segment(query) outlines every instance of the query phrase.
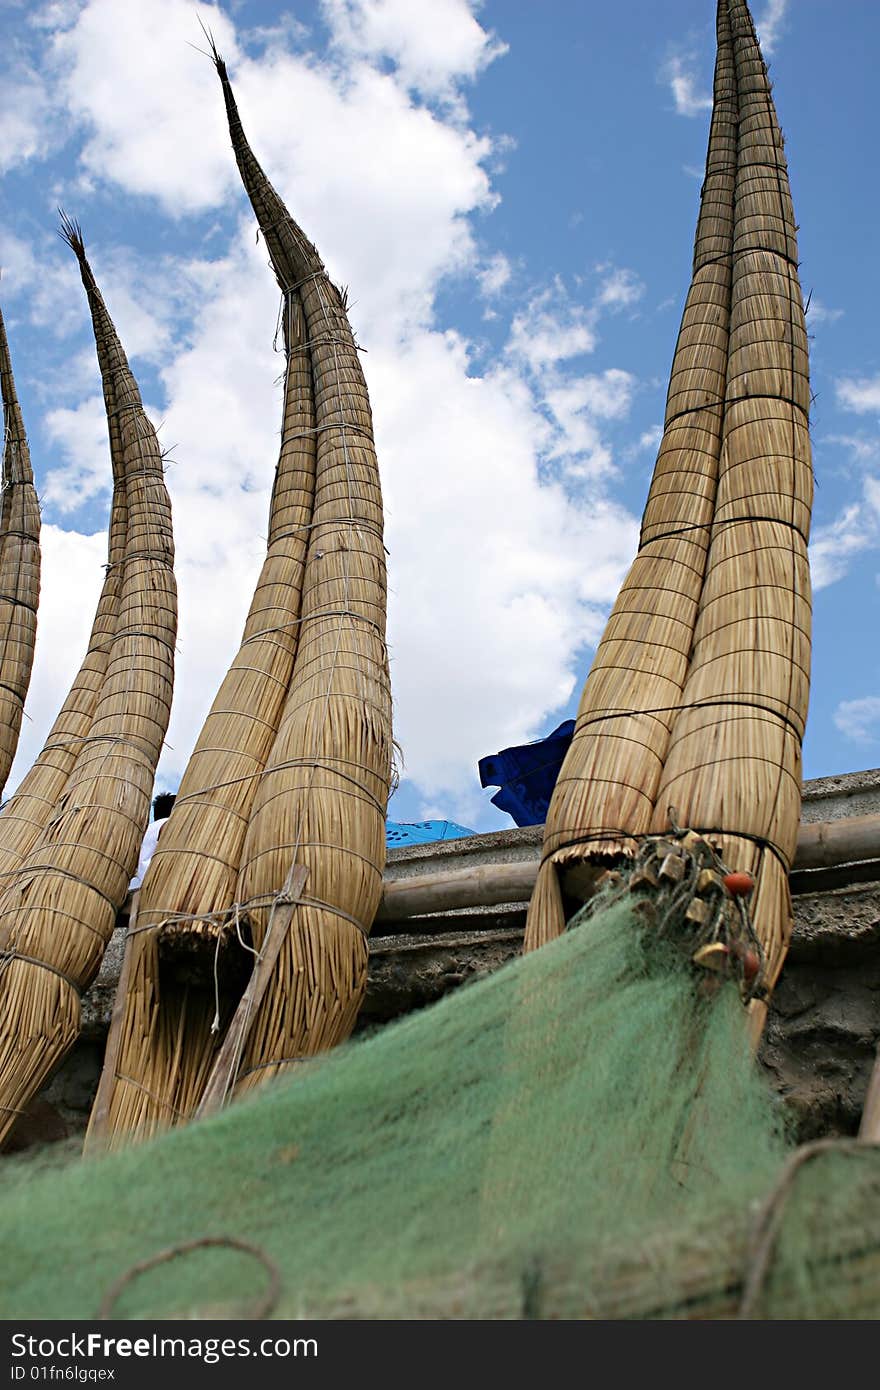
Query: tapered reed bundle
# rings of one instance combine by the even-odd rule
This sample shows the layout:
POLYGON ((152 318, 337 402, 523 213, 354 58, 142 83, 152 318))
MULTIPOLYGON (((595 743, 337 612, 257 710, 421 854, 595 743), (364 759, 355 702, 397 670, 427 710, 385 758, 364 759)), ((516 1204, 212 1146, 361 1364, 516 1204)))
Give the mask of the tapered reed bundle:
POLYGON ((267 768, 257 790, 243 854, 237 898, 246 905, 255 945, 262 950, 275 917, 271 908, 294 863, 309 870, 304 893, 294 912, 263 1001, 256 1009, 224 1085, 247 1089, 301 1058, 332 1046, 351 1032, 366 982, 367 936, 380 899, 385 855, 385 816, 392 769, 391 699, 385 638, 386 584, 382 500, 367 389, 342 296, 328 277, 319 256, 271 186, 245 138, 224 65, 218 59, 234 153, 284 294, 298 288, 302 298, 314 384, 317 447, 315 501, 306 566, 300 638, 287 704, 267 768))
POLYGON ((223 61, 215 54, 237 160, 283 295, 287 364, 282 442, 270 515, 269 552, 239 655, 216 701, 141 890, 137 918, 126 949, 126 1002, 110 1046, 89 1133, 92 1146, 112 1145, 189 1117, 199 1103, 234 1003, 220 982, 176 984, 162 957, 208 937, 218 953, 232 932, 248 932, 258 952, 265 946, 268 921, 294 861, 310 872, 304 899, 297 907, 265 998, 242 1034, 223 1093, 230 1091, 240 1069, 259 1080, 274 1073, 276 1061, 330 1046, 351 1031, 365 980, 367 934, 379 900, 385 848, 384 819, 391 772, 390 694, 384 632, 386 594, 381 499, 368 398, 345 308, 314 248, 288 214, 246 142, 223 61))
POLYGON ((732 867, 749 871, 757 883, 752 909, 755 928, 765 954, 765 984, 772 989, 787 949, 791 920, 787 875, 795 850, 801 795, 801 745, 808 707, 811 609, 808 545, 812 491, 807 340, 797 266, 796 229, 782 139, 752 20, 744 0, 729 0, 740 112, 734 236, 730 354, 724 417, 724 434, 714 526, 689 678, 675 725, 657 803, 654 827, 664 828, 668 805, 674 805, 683 824, 722 831, 722 854, 732 867))
POLYGON ((706 215, 705 269, 719 288, 714 323, 684 324, 671 379, 667 427, 686 429, 692 460, 670 484, 664 483, 661 455, 646 508, 642 551, 616 605, 585 688, 575 739, 548 815, 544 860, 528 916, 527 946, 536 946, 563 930, 566 908, 557 865, 632 850, 634 836, 679 825, 715 835, 724 864, 756 880, 750 910, 763 957, 762 988, 772 990, 785 956, 791 921, 788 881, 799 823, 802 740, 807 711, 810 657, 810 584, 807 552, 812 494, 807 341, 797 267, 796 231, 782 141, 767 77, 746 0, 719 0, 715 105, 705 187, 719 191, 706 215), (681 596, 673 563, 639 582, 665 592, 629 599, 647 537, 650 551, 694 567, 687 591, 693 607, 677 614, 687 642, 671 667, 673 645, 659 620, 681 596), (629 607, 644 609, 643 626, 619 637, 629 607), (653 707, 640 721, 653 735, 653 745, 633 720, 633 712, 653 707))
POLYGON ((315 443, 312 381, 301 302, 295 293, 287 298, 283 322, 287 361, 281 445, 271 500, 267 551, 238 650, 214 700, 184 774, 178 794, 139 893, 137 920, 126 944, 128 993, 117 1042, 107 1060, 111 1074, 101 1079, 101 1106, 94 1112, 89 1144, 113 1143, 114 1133, 145 1135, 194 1109, 217 1045, 211 1030, 215 1003, 196 988, 179 984, 161 965, 162 941, 228 935, 244 836, 258 780, 271 750, 289 685, 299 633, 300 600, 314 493, 315 443))
POLYGON ((119 472, 114 462, 114 486, 108 538, 108 563, 84 659, 40 753, 12 796, 0 811, 0 885, 17 869, 42 833, 66 783, 91 722, 105 676, 118 613, 118 598, 127 529, 127 502, 119 458, 119 472))
POLYGON ((118 616, 118 602, 128 527, 128 512, 120 422, 116 404, 112 365, 109 360, 99 360, 107 419, 113 483, 108 539, 108 559, 85 657, 38 757, 0 813, 0 886, 16 871, 41 835, 63 790, 90 726, 105 677, 118 616))
POLYGON ((0 1102, 5 1130, 74 1041, 79 1028, 80 993, 93 979, 125 896, 147 822, 154 775, 170 711, 176 619, 171 513, 158 441, 143 409, 138 389, 90 269, 78 227, 64 219, 64 233, 79 262, 91 312, 102 376, 109 384, 113 415, 118 428, 127 504, 127 528, 116 624, 104 677, 91 720, 62 793, 41 836, 0 896, 0 1102))
POLYGON ((633 838, 649 830, 670 734, 687 676, 714 508, 727 372, 738 113, 736 77, 726 0, 718 5, 714 104, 694 250, 693 273, 671 368, 664 431, 644 513, 639 552, 621 588, 582 693, 573 740, 560 773, 547 815, 542 863, 528 915, 526 949, 533 949, 563 932, 565 917, 558 874, 586 860, 633 850, 633 838))
POLYGON ((5 785, 18 743, 25 699, 29 688, 36 637, 37 611, 40 587, 40 510, 33 477, 26 433, 14 382, 10 353, 3 317, 0 312, 0 394, 2 398, 4 429, 2 464, 2 506, 0 510, 0 792, 5 785))

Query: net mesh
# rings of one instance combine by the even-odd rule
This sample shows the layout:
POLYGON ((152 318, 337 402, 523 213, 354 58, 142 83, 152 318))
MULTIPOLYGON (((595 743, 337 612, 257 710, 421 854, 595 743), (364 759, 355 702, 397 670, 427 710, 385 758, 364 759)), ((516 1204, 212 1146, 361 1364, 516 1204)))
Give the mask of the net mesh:
POLYGON ((235 1317, 247 1315, 267 1292, 267 1260, 280 1281, 272 1316, 436 1317, 723 1316, 736 1312, 762 1221, 771 1231, 752 1301, 760 1316, 876 1316, 880 1172, 875 1150, 819 1153, 760 1214, 788 1161, 780 1109, 749 1058, 741 1001, 733 984, 703 999, 686 957, 637 924, 625 903, 578 922, 557 941, 413 1016, 307 1064, 218 1114, 129 1150, 92 1161, 7 1162, 2 1174, 0 1316, 90 1318, 126 1272, 169 1247, 188 1248, 154 1269, 137 1270, 113 1298, 113 1317, 235 1317), (188 1243, 226 1237, 255 1247, 263 1262, 247 1249, 188 1243))

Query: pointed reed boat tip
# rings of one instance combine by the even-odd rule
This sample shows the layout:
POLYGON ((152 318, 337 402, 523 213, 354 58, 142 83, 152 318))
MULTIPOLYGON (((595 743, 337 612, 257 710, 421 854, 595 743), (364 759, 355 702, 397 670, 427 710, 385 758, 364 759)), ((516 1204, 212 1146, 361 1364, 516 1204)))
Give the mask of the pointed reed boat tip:
POLYGON ((58 210, 61 226, 58 233, 62 240, 67 244, 81 262, 85 257, 85 248, 81 225, 74 219, 69 216, 63 208, 59 207, 58 210))

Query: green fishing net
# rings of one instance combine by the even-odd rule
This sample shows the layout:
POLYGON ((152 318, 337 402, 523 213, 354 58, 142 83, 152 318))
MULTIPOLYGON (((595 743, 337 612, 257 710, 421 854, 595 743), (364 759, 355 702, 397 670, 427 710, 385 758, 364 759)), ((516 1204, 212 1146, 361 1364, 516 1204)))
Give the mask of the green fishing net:
MULTIPOLYGON (((785 1170, 787 1151, 779 1110, 748 1055, 743 1008, 733 985, 702 999, 686 957, 656 944, 623 904, 596 914, 552 944, 415 1015, 311 1063, 215 1116, 114 1156, 46 1167, 10 1160, 0 1174, 0 1317, 92 1318, 125 1272, 172 1246, 178 1257, 130 1278, 113 1298, 113 1317, 245 1317, 265 1295, 272 1265, 279 1276, 272 1317, 492 1318, 729 1316, 737 1312, 764 1204, 785 1170), (196 1243, 207 1237, 247 1242, 254 1250, 196 1243)), ((824 1151, 803 1166, 773 1202, 754 1302, 758 1316, 876 1316, 880 1174, 873 1149, 858 1154, 824 1151)))

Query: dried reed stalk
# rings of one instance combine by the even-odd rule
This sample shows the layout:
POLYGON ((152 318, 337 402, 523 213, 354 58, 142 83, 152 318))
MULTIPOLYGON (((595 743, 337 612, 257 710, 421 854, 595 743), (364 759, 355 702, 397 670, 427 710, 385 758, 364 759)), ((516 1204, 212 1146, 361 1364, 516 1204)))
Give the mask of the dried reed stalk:
POLYGON ((124 481, 120 471, 114 483, 108 542, 108 562, 85 657, 39 755, 13 795, 0 810, 0 882, 5 881, 16 871, 41 835, 65 786, 90 725, 105 676, 118 613, 118 597, 127 529, 127 505, 124 481))
POLYGON ((119 593, 127 533, 127 503, 121 438, 110 365, 101 363, 102 385, 107 413, 113 484, 108 541, 108 561, 85 657, 37 759, 0 812, 0 883, 10 879, 40 837, 64 788, 91 722, 104 681, 117 619, 119 593))
POLYGON ((757 885, 752 904, 755 928, 765 953, 765 984, 772 989, 782 965, 792 925, 788 878, 796 847, 801 795, 801 746, 808 706, 811 614, 808 545, 812 488, 809 418, 808 348, 798 273, 796 231, 781 134, 752 20, 744 0, 729 0, 740 113, 734 235, 730 349, 719 482, 711 544, 688 681, 673 731, 656 807, 654 828, 665 828, 668 807, 673 804, 683 825, 723 831, 720 850, 731 867, 751 872, 757 885))
POLYGON ((20 405, 16 393, 5 326, 0 313, 0 385, 4 422, 4 439, 2 465, 2 507, 0 511, 0 791, 4 788, 17 748, 25 700, 30 682, 35 644, 40 580, 40 513, 20 405))
POLYGON ((298 288, 303 304, 314 385, 317 448, 315 498, 304 584, 300 636, 289 693, 269 762, 257 790, 243 853, 237 898, 247 906, 254 943, 260 949, 273 921, 273 906, 293 864, 309 870, 306 894, 297 905, 267 993, 255 1012, 227 1082, 244 1090, 275 1074, 279 1066, 334 1045, 350 1033, 366 982, 367 936, 380 900, 385 856, 385 816, 392 769, 391 701, 385 633, 386 588, 382 501, 367 389, 342 296, 330 280, 317 253, 270 184, 246 141, 224 65, 218 60, 234 153, 275 269, 286 294, 298 288))
POLYGON ((558 874, 573 864, 633 850, 633 838, 649 830, 673 721, 686 680, 714 510, 727 370, 738 112, 735 69, 726 0, 718 5, 714 103, 694 251, 693 274, 672 364, 663 436, 644 514, 639 552, 623 584, 600 643, 580 700, 574 737, 557 782, 546 819, 541 867, 528 914, 525 949, 531 950, 562 933, 566 920, 558 874))
POLYGON ((267 554, 255 589, 239 649, 222 683, 191 755, 175 803, 140 890, 137 927, 126 942, 128 990, 117 1055, 105 1059, 112 1072, 109 1101, 89 1129, 88 1144, 92 1149, 132 1134, 142 1137, 193 1112, 218 1042, 211 1030, 216 1001, 190 985, 180 985, 161 965, 162 946, 172 938, 228 936, 243 842, 256 786, 271 750, 288 689, 299 632, 300 601, 314 491, 315 449, 313 394, 304 320, 298 294, 287 297, 283 322, 287 360, 282 437, 270 508, 267 554))
POLYGON ((91 721, 62 794, 40 838, 0 897, 0 1098, 2 1135, 74 1041, 79 1029, 80 993, 95 976, 134 868, 149 813, 152 784, 170 710, 176 617, 171 514, 158 441, 144 412, 137 386, 89 267, 78 227, 64 218, 64 235, 77 256, 90 307, 102 375, 112 384, 113 416, 118 425, 127 501, 127 531, 116 625, 104 679, 91 721))
POLYGON ((258 587, 242 649, 203 732, 204 756, 198 745, 140 894, 137 930, 129 942, 129 995, 105 1103, 89 1135, 94 1147, 150 1133, 194 1113, 232 1008, 223 991, 174 984, 162 967, 162 951, 212 937, 218 952, 240 912, 259 949, 294 857, 303 864, 322 894, 319 908, 299 904, 267 997, 255 1018, 276 1055, 290 1056, 290 1029, 277 996, 291 997, 297 1020, 306 1000, 313 1019, 311 1047, 329 1046, 350 1031, 365 980, 366 935, 380 897, 391 751, 390 700, 384 633, 385 591, 381 501, 366 390, 342 300, 327 278, 317 253, 290 217, 246 143, 223 62, 215 53, 237 159, 284 297, 288 361, 281 453, 272 504, 268 569, 258 587), (254 641, 267 658, 255 673, 254 641), (285 679, 278 652, 290 655, 285 679), (323 857, 332 880, 316 871, 323 857))

